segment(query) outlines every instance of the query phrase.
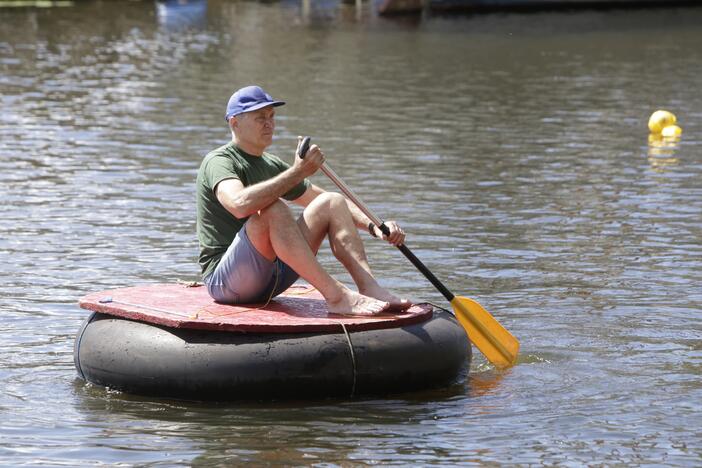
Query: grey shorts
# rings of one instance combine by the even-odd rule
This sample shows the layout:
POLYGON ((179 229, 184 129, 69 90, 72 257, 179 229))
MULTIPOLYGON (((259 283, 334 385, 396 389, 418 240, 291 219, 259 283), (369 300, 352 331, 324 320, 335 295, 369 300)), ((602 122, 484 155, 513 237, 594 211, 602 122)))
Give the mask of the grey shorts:
POLYGON ((300 277, 292 268, 278 259, 272 262, 258 252, 249 239, 244 226, 239 232, 213 272, 204 279, 210 295, 215 301, 223 303, 256 303, 265 302, 283 292, 300 277))

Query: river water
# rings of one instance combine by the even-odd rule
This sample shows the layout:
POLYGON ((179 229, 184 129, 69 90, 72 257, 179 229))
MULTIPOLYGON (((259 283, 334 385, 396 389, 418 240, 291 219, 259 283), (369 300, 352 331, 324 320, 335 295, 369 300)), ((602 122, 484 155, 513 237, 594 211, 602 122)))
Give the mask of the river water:
MULTIPOLYGON (((56 2, 52 8, 0 8, 0 466, 70 465, 221 466, 236 464, 346 465, 365 464, 440 465, 642 465, 699 466, 702 462, 702 92, 702 9, 578 11, 382 19, 369 8, 320 1, 306 7, 292 1, 262 3, 211 0, 187 11, 147 2, 56 2), (134 397, 87 384, 77 378, 72 357, 74 335, 87 314, 76 301, 88 292, 138 284, 198 279, 193 181, 202 155, 229 139, 222 113, 232 90, 253 83, 262 84, 274 97, 289 102, 278 111, 278 135, 272 150, 290 161, 297 134, 309 134, 323 147, 333 168, 381 217, 400 220, 409 233, 407 244, 455 294, 476 298, 522 342, 518 366, 498 373, 477 351, 468 375, 446 389, 375 398, 227 404, 203 404, 134 397), (684 132, 679 142, 648 141, 647 118, 657 107, 674 111, 684 132)), ((381 282, 401 294, 446 305, 444 299, 396 250, 369 240, 368 255, 381 282)), ((322 263, 348 283, 326 250, 322 263)), ((312 181, 331 190, 332 185, 319 173, 312 181)))

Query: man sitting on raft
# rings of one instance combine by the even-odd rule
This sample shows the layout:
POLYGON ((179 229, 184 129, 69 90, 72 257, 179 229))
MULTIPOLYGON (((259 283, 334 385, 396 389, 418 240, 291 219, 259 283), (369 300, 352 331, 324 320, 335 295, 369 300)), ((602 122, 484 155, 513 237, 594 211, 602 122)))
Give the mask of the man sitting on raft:
POLYGON ((258 86, 248 86, 235 92, 229 100, 225 116, 232 133, 232 141, 212 151, 203 160, 197 176, 197 231, 201 250, 199 261, 209 293, 216 301, 226 303, 250 303, 265 302, 284 291, 301 276, 324 296, 330 314, 372 315, 391 309, 407 309, 411 302, 398 298, 379 285, 372 274, 358 229, 370 229, 373 236, 381 236, 393 245, 404 244, 405 234, 395 222, 386 222, 391 234, 384 236, 358 208, 340 194, 327 192, 305 179, 319 170, 326 158, 318 145, 312 145, 303 160, 296 154, 292 166, 264 150, 272 144, 275 125, 275 108, 286 103, 274 100, 258 86), (353 291, 329 275, 315 258, 319 248, 327 235, 333 253, 350 274, 358 289, 353 291), (281 197, 305 208, 296 221, 291 210, 281 197))

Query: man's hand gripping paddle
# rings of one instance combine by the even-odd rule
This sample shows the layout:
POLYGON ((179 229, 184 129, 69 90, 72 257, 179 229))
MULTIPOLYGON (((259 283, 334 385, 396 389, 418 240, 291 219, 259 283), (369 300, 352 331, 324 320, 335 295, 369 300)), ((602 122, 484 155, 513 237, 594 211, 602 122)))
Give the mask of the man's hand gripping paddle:
MULTIPOLYGON (((501 369, 509 367, 516 363, 519 349, 519 341, 508 331, 487 311, 476 301, 466 297, 456 296, 449 291, 417 257, 403 244, 396 246, 412 263, 452 305, 456 317, 466 331, 470 340, 485 356, 492 364, 501 369)), ((321 169, 344 194, 386 235, 390 234, 388 227, 365 205, 333 171, 328 165, 323 164, 321 169)), ((299 147, 299 156, 303 159, 309 148, 311 137, 304 137, 299 147)))

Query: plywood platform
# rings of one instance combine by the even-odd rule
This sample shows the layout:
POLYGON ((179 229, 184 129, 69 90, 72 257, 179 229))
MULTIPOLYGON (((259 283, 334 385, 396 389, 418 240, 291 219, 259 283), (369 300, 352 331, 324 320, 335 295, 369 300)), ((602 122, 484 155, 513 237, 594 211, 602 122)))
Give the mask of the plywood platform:
POLYGON ((429 320, 432 316, 432 307, 427 304, 420 304, 400 313, 386 313, 375 316, 349 316, 329 314, 321 294, 311 286, 295 285, 267 304, 227 305, 214 302, 204 286, 189 287, 181 284, 152 284, 140 286, 89 293, 78 302, 82 308, 98 312, 168 327, 258 333, 284 333, 339 332, 343 325, 348 331, 357 331, 399 327, 429 320))

